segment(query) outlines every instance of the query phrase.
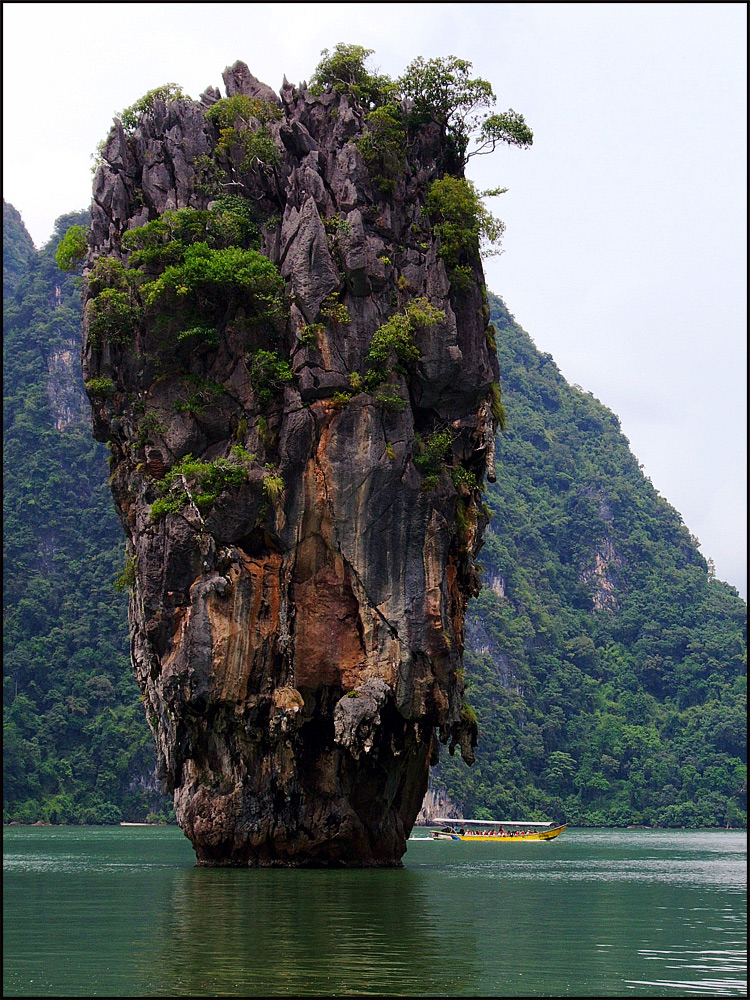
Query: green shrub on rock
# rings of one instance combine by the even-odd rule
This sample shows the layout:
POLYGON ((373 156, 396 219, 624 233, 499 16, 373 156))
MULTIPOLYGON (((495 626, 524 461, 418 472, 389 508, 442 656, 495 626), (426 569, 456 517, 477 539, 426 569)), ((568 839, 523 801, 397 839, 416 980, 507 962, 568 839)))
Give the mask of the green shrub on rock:
POLYGON ((85 386, 88 392, 94 394, 98 394, 107 396, 112 394, 114 390, 114 382, 109 377, 97 376, 86 381, 85 386))
POLYGON ((168 514, 180 512, 190 501, 201 511, 209 509, 226 487, 240 485, 247 481, 249 460, 253 458, 243 451, 240 455, 233 449, 230 458, 206 462, 196 459, 191 455, 187 455, 168 472, 158 487, 162 495, 151 504, 151 518, 156 522, 168 514))
POLYGON ((376 187, 385 192, 394 191, 398 177, 403 173, 405 163, 406 135, 402 112, 392 103, 374 109, 365 118, 366 128, 355 143, 369 169, 376 187))
POLYGON ((325 48, 321 53, 322 57, 310 81, 309 91, 313 94, 321 94, 329 88, 363 106, 373 106, 383 103, 394 90, 394 85, 388 76, 370 72, 365 64, 374 51, 357 45, 338 43, 331 52, 325 48))
POLYGON ((174 83, 169 83, 149 91, 132 105, 122 111, 119 116, 122 126, 126 133, 130 134, 134 133, 143 115, 151 113, 157 101, 168 103, 179 100, 190 100, 189 95, 185 94, 179 85, 174 83))
POLYGON ((260 169, 269 169, 281 162, 269 124, 283 117, 281 109, 269 102, 239 94, 218 101, 206 111, 206 118, 219 126, 219 140, 216 147, 216 153, 231 160, 234 150, 238 150, 242 159, 238 168, 244 172, 260 169))
POLYGON ((124 346, 132 342, 139 317, 139 311, 131 302, 128 293, 111 288, 105 288, 89 305, 89 340, 93 347, 98 347, 105 343, 113 345, 124 346))
MULTIPOLYGON (((440 239, 439 257, 444 261, 450 276, 460 276, 482 257, 500 253, 500 243, 505 227, 504 223, 490 212, 482 202, 482 195, 469 180, 447 174, 433 182, 429 190, 425 210, 433 225, 434 232, 440 239)), ((499 190, 487 194, 500 194, 499 190)))
POLYGON ((247 356, 246 362, 254 392, 260 405, 267 405, 271 400, 273 396, 282 392, 285 386, 291 384, 293 380, 293 372, 288 362, 274 352, 263 349, 259 349, 247 356))
POLYGON ((445 313, 431 305, 426 298, 418 298, 409 303, 403 312, 394 314, 376 331, 365 360, 366 372, 363 382, 368 391, 372 391, 379 383, 385 380, 390 366, 395 366, 395 370, 405 374, 410 366, 419 360, 420 354, 414 340, 414 333, 428 329, 445 319, 445 313))

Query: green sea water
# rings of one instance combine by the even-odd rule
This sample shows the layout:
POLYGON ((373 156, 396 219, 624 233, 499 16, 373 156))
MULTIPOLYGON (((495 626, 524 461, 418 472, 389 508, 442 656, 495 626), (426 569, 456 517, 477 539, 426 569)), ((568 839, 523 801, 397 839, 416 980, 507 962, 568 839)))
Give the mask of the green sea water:
POLYGON ((176 828, 101 827, 75 828, 10 827, 4 832, 4 996, 121 996, 125 997, 346 995, 515 997, 746 996, 746 837, 731 831, 569 830, 550 843, 476 844, 431 841, 417 829, 400 870, 300 870, 196 869, 191 846, 176 828))

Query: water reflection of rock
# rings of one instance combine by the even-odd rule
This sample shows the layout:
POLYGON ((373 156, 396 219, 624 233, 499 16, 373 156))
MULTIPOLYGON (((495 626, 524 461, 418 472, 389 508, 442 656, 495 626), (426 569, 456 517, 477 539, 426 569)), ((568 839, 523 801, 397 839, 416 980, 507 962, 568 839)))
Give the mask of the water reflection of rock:
POLYGON ((180 872, 174 881, 170 913, 166 913, 148 960, 151 969, 159 969, 167 992, 151 995, 350 995, 360 993, 379 995, 475 995, 477 956, 474 932, 462 929, 454 914, 442 912, 427 876, 411 870, 257 870, 196 868, 180 872))

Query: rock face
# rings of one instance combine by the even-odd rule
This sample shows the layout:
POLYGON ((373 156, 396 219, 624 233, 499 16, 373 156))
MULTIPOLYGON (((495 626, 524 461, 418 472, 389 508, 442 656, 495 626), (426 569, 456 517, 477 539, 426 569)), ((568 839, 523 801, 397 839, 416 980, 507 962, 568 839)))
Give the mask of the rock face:
POLYGON ((498 365, 489 343, 483 277, 478 259, 459 289, 452 287, 424 207, 429 186, 440 174, 441 136, 423 126, 392 183, 378 185, 355 142, 366 127, 366 111, 334 91, 317 96, 285 85, 278 97, 239 63, 224 73, 228 96, 247 94, 278 109, 267 127, 276 153, 272 167, 251 168, 230 152, 218 177, 206 184, 206 163, 215 161, 221 129, 205 115, 220 97, 210 88, 200 102, 156 100, 130 133, 115 123, 96 174, 85 288, 83 363, 96 437, 110 442, 113 497, 128 539, 132 660, 157 745, 160 780, 173 793, 177 818, 202 864, 399 864, 427 787, 429 765, 442 741, 472 762, 477 728, 463 698, 462 663, 464 608, 479 586, 474 564, 485 522, 478 486, 491 463, 495 429, 490 396, 498 365), (212 342, 168 336, 131 287, 132 329, 129 338, 94 336, 95 264, 101 256, 128 263, 126 232, 177 209, 207 210, 227 190, 250 201, 262 217, 262 253, 277 266, 285 283, 286 312, 276 324, 248 323, 244 309, 228 302, 212 342), (381 386, 363 380, 374 335, 391 318, 425 299, 435 311, 430 322, 412 324, 415 354, 408 364, 391 355, 381 386), (186 473, 181 507, 155 518, 152 508, 176 466, 189 455, 207 464, 227 462, 234 453, 243 456, 241 481, 223 481, 200 503, 186 473), (264 393, 251 361, 265 347, 287 360, 293 376, 264 393))

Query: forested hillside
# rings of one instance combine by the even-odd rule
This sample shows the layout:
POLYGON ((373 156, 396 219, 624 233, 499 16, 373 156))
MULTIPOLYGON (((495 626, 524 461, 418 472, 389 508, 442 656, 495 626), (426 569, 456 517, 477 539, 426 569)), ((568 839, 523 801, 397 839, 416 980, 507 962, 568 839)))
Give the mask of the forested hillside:
POLYGON ((3 206, 3 293, 4 301, 9 300, 13 294, 21 277, 25 274, 30 262, 35 255, 34 243, 26 230, 20 215, 16 209, 4 201, 3 206))
POLYGON ((498 436, 498 480, 485 494, 493 517, 481 555, 485 585, 467 620, 466 672, 472 683, 468 698, 478 716, 481 736, 477 762, 471 771, 444 755, 439 780, 464 808, 464 815, 557 818, 584 825, 653 824, 667 826, 745 825, 746 819, 746 606, 733 588, 716 580, 677 512, 656 491, 631 453, 616 416, 589 394, 565 382, 550 355, 539 353, 499 298, 491 297, 507 421, 507 433, 498 436))
MULTIPOLYGON (((714 579, 682 520, 642 474, 614 415, 590 395, 565 383, 550 355, 540 354, 498 299, 491 297, 507 420, 507 433, 498 436, 498 481, 485 492, 493 517, 482 554, 485 587, 467 617, 466 669, 470 701, 480 721, 480 745, 473 769, 444 753, 435 778, 468 815, 553 818, 591 825, 646 823, 673 826, 744 825, 746 814, 746 609, 735 590, 714 579)), ((107 450, 93 441, 79 371, 80 301, 75 279, 58 271, 53 257, 60 236, 83 215, 63 216, 50 243, 37 254, 16 210, 4 205, 5 334, 4 339, 4 619, 4 820, 103 823, 167 813, 168 804, 153 788, 154 750, 127 655, 126 595, 113 587, 123 565, 123 536, 114 514, 107 481, 107 450)))
POLYGON ((81 213, 61 217, 51 242, 37 254, 16 210, 4 205, 5 320, 4 329, 4 803, 6 820, 99 823, 141 818, 151 809, 164 809, 164 799, 148 787, 153 769, 153 746, 129 664, 125 594, 116 592, 112 583, 122 568, 124 544, 107 483, 107 449, 93 441, 80 372, 80 292, 75 278, 58 271, 54 255, 59 238, 71 224, 87 221, 81 213))

